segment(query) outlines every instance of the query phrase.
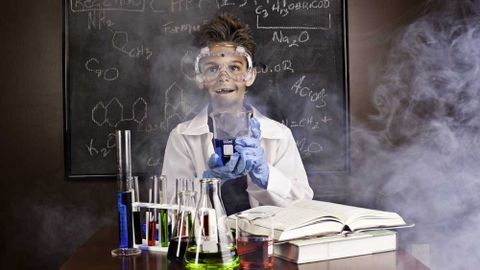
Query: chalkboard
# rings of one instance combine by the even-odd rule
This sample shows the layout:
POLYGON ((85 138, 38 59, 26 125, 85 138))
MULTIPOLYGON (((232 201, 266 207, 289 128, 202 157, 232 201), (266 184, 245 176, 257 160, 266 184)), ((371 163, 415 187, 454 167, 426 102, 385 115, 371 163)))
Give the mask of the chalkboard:
POLYGON ((64 4, 64 47, 65 139, 66 173, 68 177, 86 177, 113 176, 115 172, 115 129, 132 129, 133 170, 135 174, 160 173, 162 166, 164 149, 170 131, 179 123, 191 118, 207 104, 204 95, 191 79, 191 60, 195 51, 192 45, 193 33, 217 12, 225 11, 235 15, 250 26, 257 44, 256 63, 261 63, 256 81, 247 94, 247 100, 264 114, 288 126, 292 130, 308 174, 345 172, 349 170, 349 141, 348 131, 349 119, 346 36, 346 9, 344 1, 326 0, 239 0, 66 0, 64 4))

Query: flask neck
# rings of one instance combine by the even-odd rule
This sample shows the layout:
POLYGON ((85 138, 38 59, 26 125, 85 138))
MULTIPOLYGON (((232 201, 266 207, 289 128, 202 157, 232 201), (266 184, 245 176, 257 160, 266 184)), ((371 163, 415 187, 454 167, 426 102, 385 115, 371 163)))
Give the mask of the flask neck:
POLYGON ((180 204, 179 205, 179 210, 181 210, 188 208, 190 209, 195 208, 195 192, 191 191, 181 191, 179 195, 180 204), (182 208, 183 205, 183 209, 182 208))
POLYGON ((217 213, 225 217, 226 213, 221 196, 220 187, 220 183, 219 179, 203 179, 199 182, 201 183, 200 188, 200 198, 199 202, 198 207, 203 208, 214 208, 217 213))

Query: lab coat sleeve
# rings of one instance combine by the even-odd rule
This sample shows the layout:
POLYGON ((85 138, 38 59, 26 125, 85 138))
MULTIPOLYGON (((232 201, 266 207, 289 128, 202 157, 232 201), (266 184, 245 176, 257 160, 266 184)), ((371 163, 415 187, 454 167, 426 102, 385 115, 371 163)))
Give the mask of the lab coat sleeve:
POLYGON ((195 178, 195 171, 193 162, 190 157, 192 156, 189 152, 185 139, 180 132, 179 127, 177 127, 170 132, 170 133, 165 150, 163 162, 162 174, 167 177, 167 188, 168 198, 172 198, 174 194, 175 190, 175 183, 177 178, 195 178))
POLYGON ((268 149, 277 152, 275 160, 269 162, 269 179, 267 189, 263 189, 254 187, 249 189, 249 193, 262 205, 269 205, 286 206, 295 200, 304 199, 313 199, 313 190, 310 188, 305 170, 293 136, 289 128, 285 128, 285 138, 280 140, 277 149, 268 149))

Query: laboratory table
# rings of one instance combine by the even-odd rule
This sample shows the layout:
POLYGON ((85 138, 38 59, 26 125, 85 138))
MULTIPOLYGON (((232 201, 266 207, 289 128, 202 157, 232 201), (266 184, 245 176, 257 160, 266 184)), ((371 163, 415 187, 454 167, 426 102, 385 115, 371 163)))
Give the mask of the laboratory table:
MULTIPOLYGON (((118 269, 122 270, 165 269, 184 269, 182 265, 170 264, 166 258, 166 254, 143 251, 141 255, 132 257, 120 258, 111 256, 111 250, 118 245, 117 229, 114 227, 103 227, 98 231, 82 246, 61 266, 60 270, 101 270, 118 269)), ((304 264, 295 264, 275 257, 274 269, 288 270, 292 269, 309 270, 325 270, 358 269, 407 270, 420 270, 429 269, 414 257, 404 251, 398 250, 397 251, 387 252, 376 254, 304 264)))

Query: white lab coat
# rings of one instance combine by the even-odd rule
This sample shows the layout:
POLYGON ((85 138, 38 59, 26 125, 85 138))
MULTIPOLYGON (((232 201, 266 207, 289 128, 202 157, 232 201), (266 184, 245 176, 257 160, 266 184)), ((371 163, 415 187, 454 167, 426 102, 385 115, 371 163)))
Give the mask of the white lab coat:
MULTIPOLYGON (((313 199, 313 192, 309 185, 306 173, 293 136, 288 127, 265 116, 252 107, 253 115, 260 123, 261 135, 261 144, 264 149, 265 157, 269 167, 269 177, 267 189, 259 188, 247 175, 247 190, 251 207, 262 205, 286 206, 293 201, 300 199, 313 199)), ((176 178, 201 178, 204 171, 208 169, 208 160, 214 152, 212 141, 213 136, 208 127, 208 106, 191 120, 181 123, 171 131, 165 150, 162 174, 166 175, 169 197, 173 197, 176 178)))

